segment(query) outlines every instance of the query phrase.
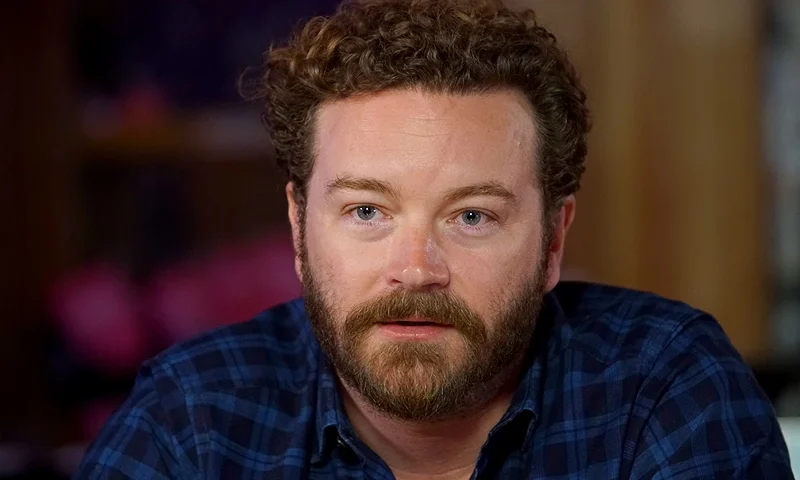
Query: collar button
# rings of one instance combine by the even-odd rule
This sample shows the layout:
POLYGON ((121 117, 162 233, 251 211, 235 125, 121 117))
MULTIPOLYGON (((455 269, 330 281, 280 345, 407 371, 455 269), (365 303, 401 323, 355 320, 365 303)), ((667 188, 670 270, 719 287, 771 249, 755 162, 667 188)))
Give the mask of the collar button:
POLYGON ((343 438, 337 437, 336 441, 337 447, 338 452, 344 462, 348 464, 357 464, 359 461, 359 457, 351 447, 347 444, 343 438))

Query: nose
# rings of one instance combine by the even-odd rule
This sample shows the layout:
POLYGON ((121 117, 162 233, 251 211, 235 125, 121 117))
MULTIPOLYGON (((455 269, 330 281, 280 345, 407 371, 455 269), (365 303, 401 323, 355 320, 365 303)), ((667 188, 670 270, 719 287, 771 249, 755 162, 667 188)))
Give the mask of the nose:
POLYGON ((438 289, 448 285, 450 278, 450 274, 443 250, 436 240, 429 228, 414 227, 396 232, 396 236, 392 244, 387 275, 387 280, 392 287, 399 287, 412 290, 438 289))

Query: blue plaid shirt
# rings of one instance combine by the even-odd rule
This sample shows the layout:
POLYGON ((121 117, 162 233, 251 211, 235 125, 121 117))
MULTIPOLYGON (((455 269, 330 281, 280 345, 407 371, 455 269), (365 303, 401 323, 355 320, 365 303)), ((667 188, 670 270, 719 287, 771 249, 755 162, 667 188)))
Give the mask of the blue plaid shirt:
MULTIPOLYGON (((685 305, 645 293, 581 283, 562 283, 546 297, 525 370, 510 409, 486 438, 472 478, 635 479, 783 479, 792 478, 787 450, 772 407, 714 318, 685 305)), ((221 328, 170 349, 145 364, 130 397, 108 422, 91 447, 74 478, 174 478, 393 479, 389 467, 356 436, 342 408, 333 373, 311 331, 301 299, 268 310, 249 322, 221 328)))

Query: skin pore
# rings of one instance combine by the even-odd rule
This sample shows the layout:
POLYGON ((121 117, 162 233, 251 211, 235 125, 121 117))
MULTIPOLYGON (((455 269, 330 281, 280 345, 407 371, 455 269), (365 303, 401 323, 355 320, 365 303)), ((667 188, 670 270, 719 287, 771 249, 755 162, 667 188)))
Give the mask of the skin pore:
POLYGON ((296 269, 304 285, 307 308, 318 339, 339 373, 344 408, 358 436, 388 464, 397 478, 468 478, 489 431, 505 413, 514 394, 519 367, 544 293, 558 283, 565 236, 574 216, 574 197, 564 198, 551 219, 552 231, 547 231, 539 185, 534 172, 536 133, 531 106, 523 96, 512 89, 473 95, 434 94, 415 90, 393 90, 325 104, 317 111, 314 170, 306 188, 306 208, 302 217, 294 200, 293 183, 287 185, 289 215, 298 252, 296 269), (414 327, 400 321, 428 322, 428 328, 414 327))

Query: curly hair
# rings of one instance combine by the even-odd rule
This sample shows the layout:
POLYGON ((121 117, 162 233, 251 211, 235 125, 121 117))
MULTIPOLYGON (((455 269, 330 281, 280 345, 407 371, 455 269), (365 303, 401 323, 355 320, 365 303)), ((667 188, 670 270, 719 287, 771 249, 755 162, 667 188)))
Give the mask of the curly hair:
POLYGON ((585 93, 573 65, 552 34, 538 24, 533 11, 516 12, 504 7, 499 0, 369 0, 344 2, 332 16, 312 18, 286 45, 268 50, 257 97, 267 105, 264 118, 270 132, 278 165, 295 185, 295 202, 304 210, 307 181, 313 169, 313 143, 316 112, 325 102, 392 89, 416 88, 434 93, 453 94, 474 94, 505 89, 519 89, 532 104, 538 133, 536 171, 543 189, 543 199, 547 212, 561 200, 578 190, 587 151, 586 138, 590 125, 585 93))

